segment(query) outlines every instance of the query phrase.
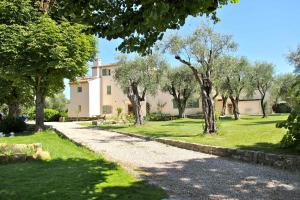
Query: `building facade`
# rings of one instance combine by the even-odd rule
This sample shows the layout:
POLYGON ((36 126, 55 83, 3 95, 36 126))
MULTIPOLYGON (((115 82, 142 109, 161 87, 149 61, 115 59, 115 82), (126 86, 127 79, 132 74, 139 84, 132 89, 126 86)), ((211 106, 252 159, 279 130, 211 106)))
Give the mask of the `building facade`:
MULTIPOLYGON (((131 103, 120 87, 113 78, 114 70, 119 66, 116 64, 110 64, 102 65, 100 60, 96 59, 92 68, 92 76, 88 77, 78 78, 77 81, 70 83, 70 102, 68 106, 68 117, 95 117, 101 115, 117 115, 117 108, 121 108, 123 114, 129 114, 132 110, 131 103)), ((160 112, 173 115, 177 115, 178 111, 176 104, 173 100, 173 96, 168 93, 158 91, 156 95, 146 95, 146 102, 142 102, 142 112, 145 116, 146 113, 160 112)), ((242 95, 239 105, 240 114, 245 115, 258 115, 262 114, 260 103, 259 93, 255 93, 251 98, 242 95)), ((186 115, 190 115, 200 113, 202 112, 201 100, 200 100, 199 95, 195 94, 188 102, 185 112, 186 115)), ((218 96, 215 101, 215 108, 217 112, 221 112, 222 108, 222 99, 218 96)), ((232 114, 233 107, 229 99, 227 102, 226 114, 232 114)))
MULTIPOLYGON (((93 117, 101 115, 112 115, 117 114, 117 108, 121 108, 123 113, 129 113, 133 110, 130 102, 127 97, 122 90, 114 80, 113 78, 113 74, 118 64, 111 64, 101 65, 101 62, 98 58, 94 63, 92 70, 92 77, 85 77, 77 79, 77 81, 70 83, 70 102, 68 106, 68 117, 93 117)), ((144 101, 142 104, 142 112, 145 113, 146 111, 146 104, 144 101)))

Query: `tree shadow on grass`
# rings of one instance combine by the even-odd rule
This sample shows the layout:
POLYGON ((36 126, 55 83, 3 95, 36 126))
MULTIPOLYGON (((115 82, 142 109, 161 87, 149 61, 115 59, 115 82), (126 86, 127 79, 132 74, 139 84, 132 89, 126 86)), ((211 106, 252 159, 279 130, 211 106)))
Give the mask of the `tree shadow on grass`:
POLYGON ((187 125, 192 124, 190 125, 199 124, 201 126, 202 126, 203 120, 199 121, 201 120, 185 121, 181 121, 174 120, 170 121, 167 121, 169 122, 160 126, 182 126, 183 124, 185 125, 187 125))
POLYGON ((257 121, 245 123, 241 124, 244 125, 263 125, 274 124, 275 127, 276 123, 279 123, 284 121, 286 120, 273 120, 271 121, 257 121))
POLYGON ((281 147, 280 143, 275 143, 277 144, 265 142, 260 142, 250 145, 238 145, 237 147, 241 149, 245 149, 257 151, 262 151, 268 153, 285 154, 296 155, 300 155, 300 152, 295 150, 296 149, 290 148, 281 148, 281 147))
POLYGON ((147 172, 146 177, 151 179, 167 189, 170 194, 189 200, 208 199, 283 199, 300 199, 300 176, 296 174, 263 166, 254 165, 217 157, 208 157, 189 159, 172 162, 167 162, 163 163, 162 167, 153 167, 143 168, 143 170, 147 172))
POLYGON ((120 199, 133 200, 142 199, 157 200, 166 196, 162 190, 156 187, 149 185, 144 182, 140 181, 127 180, 129 177, 114 164, 102 160, 74 159, 56 159, 47 162, 43 161, 30 161, 22 163, 15 163, 0 165, 0 199, 59 199, 100 199, 111 200, 120 199))

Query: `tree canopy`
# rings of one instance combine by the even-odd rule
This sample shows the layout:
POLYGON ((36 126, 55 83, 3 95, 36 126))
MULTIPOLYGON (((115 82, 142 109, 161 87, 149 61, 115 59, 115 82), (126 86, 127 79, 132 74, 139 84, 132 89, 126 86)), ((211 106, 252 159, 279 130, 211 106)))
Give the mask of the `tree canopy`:
POLYGON ((47 14, 39 13, 35 8, 35 4, 27 0, 23 2, 19 0, 15 0, 11 2, 5 1, 0 4, 0 10, 12 8, 17 11, 23 12, 21 19, 14 16, 10 20, 9 15, 0 14, 1 21, 0 26, 0 73, 8 80, 20 81, 24 82, 30 86, 34 92, 36 97, 36 116, 38 128, 43 126, 44 109, 45 97, 55 92, 59 91, 64 88, 63 79, 66 78, 72 80, 85 74, 87 70, 87 62, 94 57, 95 49, 95 41, 94 36, 84 34, 85 26, 63 20, 59 22, 53 20, 47 14))
POLYGON ((80 1, 74 0, 64 0, 60 1, 50 0, 48 4, 50 5, 49 14, 54 18, 64 17, 69 20, 85 24, 90 26, 90 32, 97 34, 100 37, 104 37, 110 40, 111 39, 121 38, 123 40, 118 49, 124 52, 130 52, 137 51, 141 53, 147 52, 153 45, 156 41, 162 39, 164 32, 168 29, 178 29, 184 24, 187 17, 190 16, 197 16, 201 15, 210 16, 214 21, 218 21, 216 10, 221 7, 229 3, 237 3, 239 0, 201 0, 185 1, 181 0, 177 1, 161 0, 142 0, 138 1, 126 0, 97 0, 99 1, 91 0, 80 1))
POLYGON ((141 102, 145 100, 146 94, 155 94, 156 92, 163 73, 166 67, 165 61, 161 59, 155 55, 150 55, 146 57, 137 57, 130 61, 127 57, 121 56, 119 61, 120 67, 115 70, 114 78, 123 90, 132 104, 136 121, 136 125, 140 125, 143 124, 143 115, 141 111, 141 102))
POLYGON ((263 115, 263 117, 266 117, 267 116, 266 109, 267 104, 266 106, 265 98, 267 94, 267 93, 271 87, 274 79, 274 66, 272 63, 262 62, 256 62, 255 65, 253 72, 253 79, 252 79, 254 87, 258 90, 261 96, 261 102, 260 102, 263 115))
POLYGON ((191 69, 198 84, 200 88, 202 101, 202 107, 204 115, 205 122, 204 133, 212 133, 217 131, 215 120, 213 97, 213 79, 212 74, 215 69, 215 63, 217 59, 225 55, 230 52, 235 51, 237 47, 237 45, 233 40, 231 35, 224 34, 215 32, 209 25, 204 24, 200 27, 196 29, 192 35, 185 37, 173 36, 166 41, 164 48, 176 58, 177 60, 191 69))
POLYGON ((294 51, 290 52, 290 53, 287 58, 288 58, 288 61, 295 66, 295 72, 296 74, 300 74, 300 44, 297 49, 294 51))
POLYGON ((217 60, 216 68, 217 68, 214 72, 214 80, 216 80, 216 87, 223 96, 229 97, 232 103, 233 107, 233 111, 235 119, 239 119, 239 105, 240 95, 243 93, 248 94, 251 87, 251 75, 252 69, 250 64, 248 60, 244 57, 239 58, 230 56, 224 56, 217 60))
POLYGON ((172 95, 174 99, 173 99, 177 106, 178 110, 179 117, 183 117, 186 106, 188 101, 193 95, 196 91, 197 87, 197 84, 193 74, 191 70, 187 70, 185 66, 183 64, 182 66, 174 68, 170 68, 167 70, 166 77, 163 82, 162 85, 162 90, 172 95))

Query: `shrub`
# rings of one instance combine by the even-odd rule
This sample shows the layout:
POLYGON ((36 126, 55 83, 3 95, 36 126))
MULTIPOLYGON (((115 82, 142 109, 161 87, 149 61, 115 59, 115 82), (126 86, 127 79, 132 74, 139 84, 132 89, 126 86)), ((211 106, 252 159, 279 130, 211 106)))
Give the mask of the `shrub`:
POLYGON ((45 122, 58 121, 59 121, 60 116, 61 116, 59 111, 52 109, 46 109, 45 108, 44 113, 45 119, 44 117, 45 122))
POLYGON ((171 114, 157 113, 150 113, 146 115, 146 120, 151 121, 165 121, 172 120, 172 119, 177 117, 173 116, 169 115, 171 114))
POLYGON ((187 118, 196 119, 204 119, 204 114, 199 112, 198 113, 186 115, 187 118))
POLYGON ((131 113, 127 115, 126 114, 126 118, 127 122, 132 123, 136 122, 135 121, 135 118, 133 114, 131 113))
MULTIPOLYGON (((59 118, 62 117, 66 117, 68 116, 67 112, 59 112, 58 110, 52 109, 44 109, 44 118, 45 122, 48 122, 59 121, 59 118)), ((32 109, 28 110, 26 114, 28 115, 30 120, 35 120, 36 116, 35 118, 35 108, 30 108, 32 109)))
MULTIPOLYGON (((287 133, 286 134, 281 141, 281 146, 284 148, 289 148, 298 146, 298 149, 300 145, 300 106, 299 106, 293 111, 292 111, 287 120, 283 122, 279 123, 276 124, 276 127, 281 128, 285 128, 287 129, 287 133)), ((300 149, 297 150, 299 150, 300 152, 300 149)))
POLYGON ((286 103, 276 103, 278 104, 274 104, 272 107, 272 110, 276 113, 290 113, 291 111, 291 107, 286 103))
POLYGON ((33 107, 30 108, 24 113, 27 114, 30 120, 35 120, 35 108, 33 107))
POLYGON ((10 117, 8 117, 6 118, 0 122, 0 131, 5 133, 16 132, 21 132, 26 130, 26 124, 22 119, 18 118, 10 117))
POLYGON ((123 110, 121 107, 119 107, 115 110, 117 110, 117 115, 119 118, 123 110))

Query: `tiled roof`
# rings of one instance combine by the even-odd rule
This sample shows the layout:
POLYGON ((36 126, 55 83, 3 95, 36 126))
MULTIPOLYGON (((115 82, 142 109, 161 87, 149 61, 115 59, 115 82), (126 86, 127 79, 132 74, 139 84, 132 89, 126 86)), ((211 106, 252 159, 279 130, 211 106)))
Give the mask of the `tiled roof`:
POLYGON ((94 66, 91 68, 102 67, 100 68, 105 67, 116 67, 120 64, 116 63, 108 63, 110 64, 106 64, 98 66, 94 66))
POLYGON ((86 77, 80 77, 75 80, 77 81, 74 81, 70 82, 70 85, 75 84, 88 82, 92 80, 94 80, 98 77, 94 77, 88 76, 86 77))

